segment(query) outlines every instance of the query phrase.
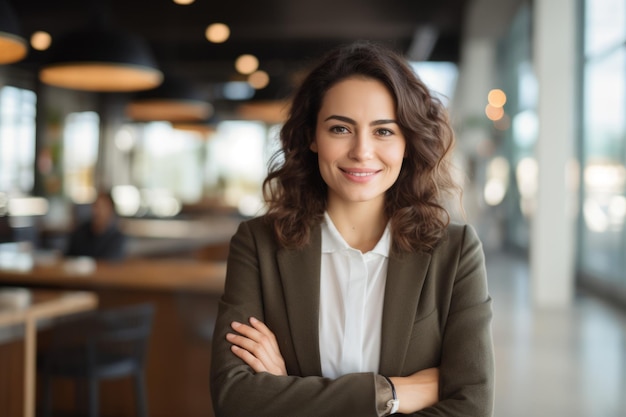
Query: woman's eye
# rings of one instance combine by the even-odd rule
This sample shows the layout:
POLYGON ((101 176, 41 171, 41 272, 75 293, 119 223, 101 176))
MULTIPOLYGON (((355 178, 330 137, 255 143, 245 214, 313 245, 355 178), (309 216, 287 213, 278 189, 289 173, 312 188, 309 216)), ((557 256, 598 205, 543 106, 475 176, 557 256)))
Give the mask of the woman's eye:
POLYGON ((376 134, 380 136, 389 136, 394 134, 393 131, 390 130, 385 128, 381 128, 376 130, 376 134))
POLYGON ((347 128, 343 126, 334 126, 330 128, 330 131, 333 133, 340 134, 344 134, 349 132, 347 128))

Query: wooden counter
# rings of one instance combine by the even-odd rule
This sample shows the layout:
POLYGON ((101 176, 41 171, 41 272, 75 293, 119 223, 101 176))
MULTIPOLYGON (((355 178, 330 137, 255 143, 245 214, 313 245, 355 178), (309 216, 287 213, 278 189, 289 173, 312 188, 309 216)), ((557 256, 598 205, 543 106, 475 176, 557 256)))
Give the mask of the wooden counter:
MULTIPOLYGON (((156 313, 150 342, 146 368, 148 408, 150 417, 213 417, 209 388, 210 350, 213 327, 219 299, 223 290, 226 268, 225 262, 212 262, 187 259, 131 259, 120 263, 97 262, 94 271, 80 274, 61 261, 47 266, 35 266, 31 271, 14 271, 0 270, 0 284, 36 288, 56 288, 93 291, 97 296, 101 308, 148 302, 155 304, 156 313)), ((105 382, 101 387, 101 415, 114 416, 134 415, 134 398, 131 380, 105 382)), ((62 412, 72 411, 74 387, 62 381, 55 383, 55 405, 59 405, 62 412)))
POLYGON ((226 262, 211 262, 188 259, 131 259, 123 262, 108 262, 100 261, 96 262, 93 271, 80 272, 80 264, 74 260, 57 261, 49 265, 35 267, 26 271, 0 269, 0 283, 9 283, 19 285, 39 285, 61 287, 100 288, 159 291, 190 291, 198 293, 221 294, 224 286, 226 262))

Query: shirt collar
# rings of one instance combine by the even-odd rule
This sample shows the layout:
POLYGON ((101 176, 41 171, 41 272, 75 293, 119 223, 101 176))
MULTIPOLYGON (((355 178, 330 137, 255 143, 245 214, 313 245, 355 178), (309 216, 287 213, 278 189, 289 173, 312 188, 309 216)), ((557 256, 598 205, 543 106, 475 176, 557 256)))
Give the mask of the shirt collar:
MULTIPOLYGON (((332 220, 326 211, 324 214, 324 219, 321 230, 322 234, 322 253, 329 253, 336 252, 348 249, 355 250, 349 246, 336 228, 332 220)), ((391 244, 391 232, 389 222, 386 226, 382 236, 375 246, 369 253, 373 253, 388 257, 389 255, 391 244)))

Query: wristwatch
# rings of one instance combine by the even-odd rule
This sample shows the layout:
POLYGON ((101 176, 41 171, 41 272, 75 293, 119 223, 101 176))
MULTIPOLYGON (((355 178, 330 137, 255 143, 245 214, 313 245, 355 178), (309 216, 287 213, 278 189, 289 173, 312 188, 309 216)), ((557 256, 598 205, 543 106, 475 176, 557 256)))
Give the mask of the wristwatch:
POLYGON ((383 376, 388 382, 391 388, 392 392, 392 399, 388 400, 387 404, 387 408, 391 410, 390 411, 389 414, 393 414, 397 412, 399 408, 400 403, 396 393, 395 387, 391 380, 387 377, 383 375, 383 376))

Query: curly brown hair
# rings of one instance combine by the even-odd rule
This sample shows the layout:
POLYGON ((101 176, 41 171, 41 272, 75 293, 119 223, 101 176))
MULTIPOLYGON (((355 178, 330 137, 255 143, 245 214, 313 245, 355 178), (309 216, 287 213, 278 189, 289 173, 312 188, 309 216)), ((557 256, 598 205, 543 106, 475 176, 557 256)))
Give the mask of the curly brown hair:
POLYGON ((327 187, 320 174, 317 155, 309 149, 315 138, 317 118, 324 95, 333 85, 351 76, 360 76, 376 79, 387 87, 395 101, 397 121, 406 139, 406 155, 398 179, 385 195, 385 212, 391 224, 394 252, 431 251, 442 236, 451 218, 443 205, 443 193, 460 190, 453 180, 449 158, 454 142, 454 136, 445 107, 429 90, 414 72, 402 56, 390 49, 370 42, 358 42, 331 50, 306 77, 293 98, 288 117, 280 132, 281 148, 272 158, 269 173, 263 184, 264 197, 268 205, 267 219, 272 223, 278 240, 285 247, 300 248, 308 243, 312 227, 321 221, 327 204, 327 187))

